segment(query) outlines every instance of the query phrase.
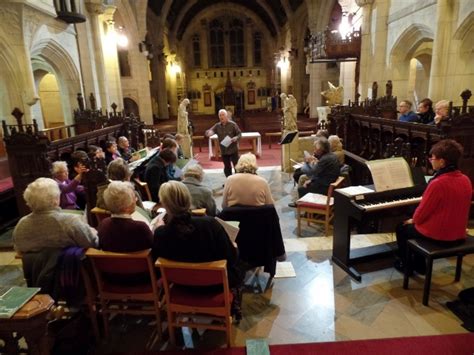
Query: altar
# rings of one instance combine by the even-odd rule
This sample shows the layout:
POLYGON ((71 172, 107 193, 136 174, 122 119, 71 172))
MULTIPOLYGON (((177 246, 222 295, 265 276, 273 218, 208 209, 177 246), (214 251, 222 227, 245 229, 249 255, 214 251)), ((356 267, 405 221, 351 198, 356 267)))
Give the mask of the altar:
MULTIPOLYGON (((258 132, 246 132, 241 134, 240 142, 246 141, 250 141, 252 146, 252 153, 258 157, 260 157, 262 153, 261 138, 261 134, 258 132)), ((213 134, 209 139, 209 159, 215 159, 220 157, 219 144, 217 134, 213 134)), ((242 150, 240 146, 238 151, 242 150)))

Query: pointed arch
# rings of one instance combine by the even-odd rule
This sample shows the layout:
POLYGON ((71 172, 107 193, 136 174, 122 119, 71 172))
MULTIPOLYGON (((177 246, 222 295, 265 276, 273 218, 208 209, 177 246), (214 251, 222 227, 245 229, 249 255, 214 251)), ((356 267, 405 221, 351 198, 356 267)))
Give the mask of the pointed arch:
POLYGON ((412 57, 416 50, 422 43, 434 40, 434 33, 431 28, 422 24, 416 23, 411 25, 406 29, 402 33, 394 43, 391 50, 387 52, 391 54, 389 54, 389 64, 398 61, 407 60, 412 57))

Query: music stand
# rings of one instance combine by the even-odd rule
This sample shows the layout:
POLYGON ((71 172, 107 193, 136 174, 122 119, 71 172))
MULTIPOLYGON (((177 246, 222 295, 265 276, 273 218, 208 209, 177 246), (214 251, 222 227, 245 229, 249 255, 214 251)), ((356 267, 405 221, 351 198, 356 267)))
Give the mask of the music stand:
POLYGON ((293 131, 286 133, 282 138, 280 142, 277 144, 283 145, 292 143, 292 142, 298 133, 298 131, 293 131))
MULTIPOLYGON (((282 137, 281 141, 277 144, 284 145, 289 144, 293 142, 294 139, 298 133, 298 131, 291 131, 282 136, 282 137)), ((291 158, 291 144, 289 147, 288 153, 290 160, 291 158)), ((291 167, 289 170, 289 174, 291 174, 291 167)), ((283 153, 282 156, 283 158, 283 153)))

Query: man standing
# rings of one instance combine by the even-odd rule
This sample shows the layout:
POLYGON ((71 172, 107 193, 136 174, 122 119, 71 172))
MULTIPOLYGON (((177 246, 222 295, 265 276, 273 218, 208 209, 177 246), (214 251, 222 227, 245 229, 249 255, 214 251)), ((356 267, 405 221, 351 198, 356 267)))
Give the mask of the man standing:
POLYGON ((224 173, 226 177, 232 175, 232 167, 231 162, 234 166, 234 170, 239 158, 238 153, 238 142, 241 136, 241 132, 238 126, 235 122, 229 120, 228 113, 224 108, 218 111, 219 121, 221 121, 205 132, 207 137, 217 134, 218 140, 220 143, 220 148, 222 159, 224 163, 224 173))

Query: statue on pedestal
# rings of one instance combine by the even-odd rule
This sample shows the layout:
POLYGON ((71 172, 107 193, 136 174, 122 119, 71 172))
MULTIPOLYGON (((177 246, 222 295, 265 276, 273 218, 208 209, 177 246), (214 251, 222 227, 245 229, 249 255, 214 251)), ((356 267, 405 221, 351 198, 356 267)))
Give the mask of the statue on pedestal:
POLYGON ((185 135, 189 134, 188 128, 189 124, 188 117, 187 107, 190 103, 189 98, 184 98, 179 105, 178 109, 177 128, 177 133, 185 135))
POLYGON ((283 121, 283 129, 286 131, 297 131, 297 104, 296 100, 292 94, 288 95, 288 97, 285 93, 281 93, 280 97, 282 101, 283 121))

